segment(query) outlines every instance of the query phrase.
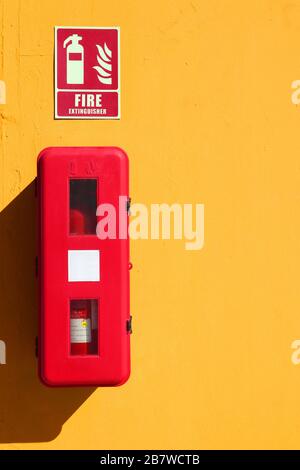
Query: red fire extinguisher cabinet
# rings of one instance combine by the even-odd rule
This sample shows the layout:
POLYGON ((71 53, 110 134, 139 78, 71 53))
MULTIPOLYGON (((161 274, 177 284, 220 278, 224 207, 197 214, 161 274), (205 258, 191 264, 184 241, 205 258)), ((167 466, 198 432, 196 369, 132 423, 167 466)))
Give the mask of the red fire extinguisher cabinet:
POLYGON ((38 157, 38 176, 37 180, 39 241, 38 264, 39 308, 39 328, 38 357, 40 378, 46 384, 52 386, 111 386, 123 384, 130 375, 130 344, 131 322, 129 307, 129 266, 128 213, 129 200, 128 193, 128 158, 124 151, 115 147, 53 147, 43 150, 38 157))

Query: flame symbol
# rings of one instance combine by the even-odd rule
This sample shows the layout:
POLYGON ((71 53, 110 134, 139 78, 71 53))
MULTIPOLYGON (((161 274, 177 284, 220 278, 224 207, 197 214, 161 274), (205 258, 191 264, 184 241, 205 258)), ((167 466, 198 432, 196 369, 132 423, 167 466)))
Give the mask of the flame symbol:
POLYGON ((98 73, 97 77, 100 82, 104 84, 111 85, 112 83, 112 79, 111 75, 112 67, 111 62, 112 56, 112 52, 108 47, 106 43, 104 43, 104 47, 100 46, 101 45, 96 45, 98 52, 97 59, 99 66, 95 66, 92 68, 96 69, 97 73, 98 73))

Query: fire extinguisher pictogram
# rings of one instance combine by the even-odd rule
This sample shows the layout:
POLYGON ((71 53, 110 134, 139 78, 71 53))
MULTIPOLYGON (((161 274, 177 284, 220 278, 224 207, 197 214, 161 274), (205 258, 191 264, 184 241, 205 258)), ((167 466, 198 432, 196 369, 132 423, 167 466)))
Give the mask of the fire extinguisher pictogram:
POLYGON ((78 42, 82 40, 82 37, 77 34, 73 34, 64 40, 63 47, 66 48, 66 65, 67 69, 66 74, 66 80, 67 84, 84 84, 84 50, 83 46, 78 42))

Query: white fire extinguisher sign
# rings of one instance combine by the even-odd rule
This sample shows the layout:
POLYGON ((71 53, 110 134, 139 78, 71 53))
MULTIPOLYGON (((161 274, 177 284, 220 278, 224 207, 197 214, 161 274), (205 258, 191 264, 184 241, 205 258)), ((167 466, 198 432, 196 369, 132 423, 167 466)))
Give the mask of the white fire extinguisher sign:
POLYGON ((83 38, 77 34, 73 34, 67 38, 64 42, 64 48, 66 48, 66 52, 67 56, 66 65, 67 68, 66 72, 67 84, 84 84, 84 50, 83 46, 79 43, 83 38))
POLYGON ((119 27, 91 27, 55 26, 55 119, 120 119, 120 32, 119 27))

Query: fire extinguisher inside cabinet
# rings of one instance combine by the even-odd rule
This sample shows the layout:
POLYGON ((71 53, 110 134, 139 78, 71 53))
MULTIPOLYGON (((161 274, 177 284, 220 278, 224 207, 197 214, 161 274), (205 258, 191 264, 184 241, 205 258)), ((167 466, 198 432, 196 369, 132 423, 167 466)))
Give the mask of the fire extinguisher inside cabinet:
POLYGON ((70 225, 69 229, 71 235, 87 235, 91 234, 96 235, 96 231, 97 219, 96 215, 97 203, 97 180, 93 178, 85 179, 72 178, 70 181, 69 191, 70 197, 70 225))
POLYGON ((94 320, 98 318, 98 300, 90 299, 88 300, 71 300, 70 307, 70 333, 71 355, 82 355, 97 354, 98 349, 97 345, 98 339, 98 321, 94 320))

